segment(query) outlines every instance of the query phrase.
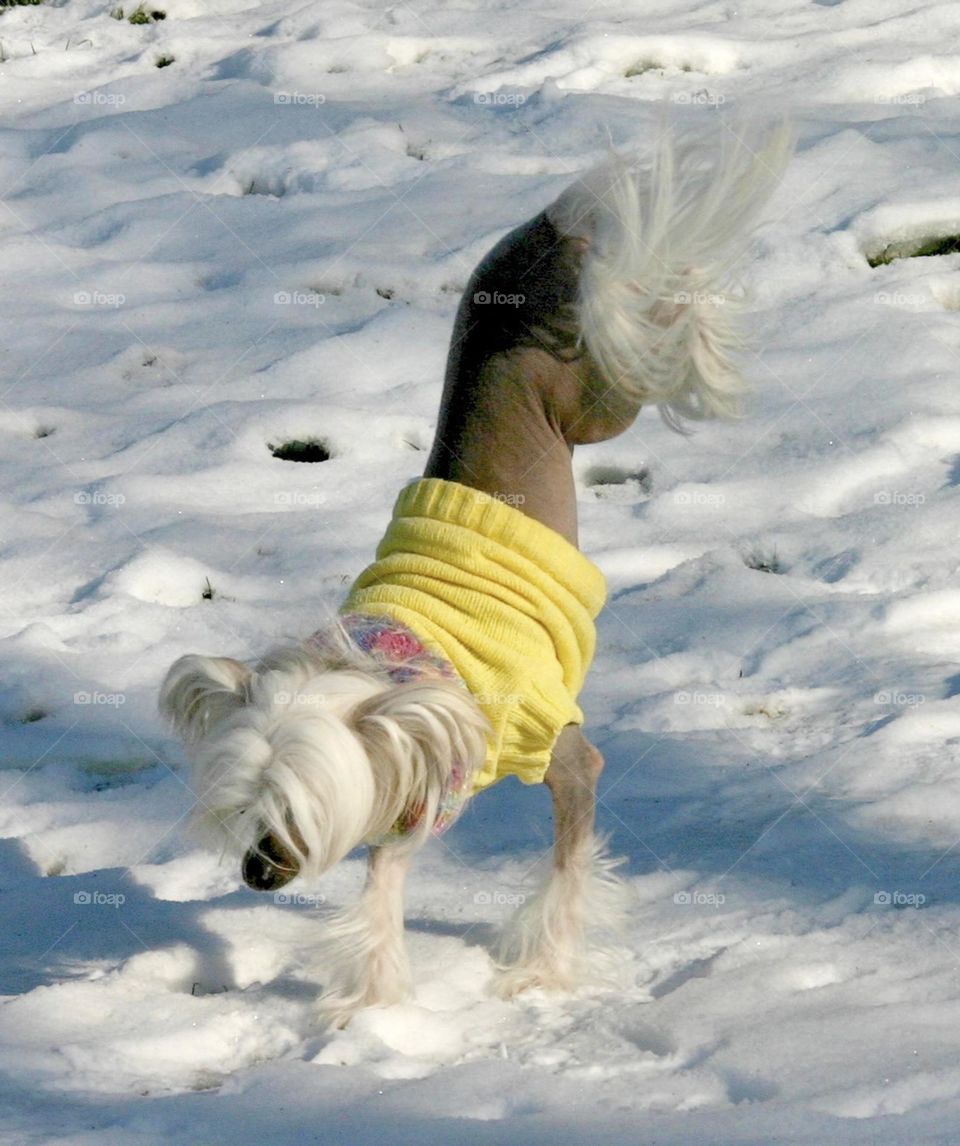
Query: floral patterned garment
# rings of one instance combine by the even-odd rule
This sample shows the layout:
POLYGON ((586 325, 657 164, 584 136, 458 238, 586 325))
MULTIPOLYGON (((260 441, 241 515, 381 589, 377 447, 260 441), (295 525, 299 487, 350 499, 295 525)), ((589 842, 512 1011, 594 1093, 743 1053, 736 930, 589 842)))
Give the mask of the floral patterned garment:
MULTIPOLYGON (((446 659, 427 649, 417 636, 406 626, 388 617, 360 614, 347 614, 339 617, 339 624, 354 645, 381 663, 395 684, 404 684, 423 679, 441 679, 454 681, 464 687, 462 680, 446 659)), ((458 819, 472 791, 472 771, 463 760, 454 758, 431 831, 435 835, 441 835, 458 819)), ((423 806, 413 806, 406 809, 381 842, 388 842, 405 836, 420 826, 424 812, 423 806)), ((310 637, 310 643, 332 652, 336 650, 335 639, 329 630, 321 630, 310 637)))

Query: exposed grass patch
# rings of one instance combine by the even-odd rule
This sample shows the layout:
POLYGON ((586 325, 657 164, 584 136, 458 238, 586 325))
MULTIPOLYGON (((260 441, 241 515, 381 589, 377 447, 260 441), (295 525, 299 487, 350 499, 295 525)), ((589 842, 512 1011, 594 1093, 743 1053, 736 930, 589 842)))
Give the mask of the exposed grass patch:
POLYGON ((166 12, 159 9, 147 9, 142 3, 127 16, 123 7, 117 6, 110 12, 110 16, 119 21, 125 20, 134 25, 144 25, 161 21, 166 19, 166 12))
POLYGON ((782 719, 789 714, 789 708, 776 701, 769 699, 748 702, 743 705, 742 712, 748 716, 761 716, 773 721, 782 719))
POLYGON ((258 182, 254 176, 248 183, 244 185, 243 194, 247 196, 256 195, 268 197, 281 198, 285 196, 286 192, 286 188, 281 181, 275 181, 272 186, 269 179, 258 182))
POLYGON ((171 55, 161 55, 156 60, 156 68, 164 68, 172 65, 175 61, 175 57, 171 55))
POLYGON ((866 256, 869 265, 874 268, 888 264, 898 259, 940 256, 960 252, 960 233, 940 236, 926 237, 913 240, 906 240, 888 244, 877 253, 866 256))
POLYGON ((775 548, 768 549, 758 546, 749 550, 742 555, 744 563, 747 567, 761 572, 775 574, 783 574, 785 569, 775 548))
POLYGON ((641 466, 633 470, 613 465, 595 465, 589 469, 585 475, 585 483, 589 488, 602 492, 606 487, 634 485, 640 492, 649 493, 652 487, 652 479, 649 469, 641 466))
POLYGON ((624 78, 633 78, 654 70, 663 70, 661 65, 651 61, 639 61, 629 66, 628 66, 624 73, 624 78))
POLYGON ((206 577, 201 593, 201 600, 206 601, 232 602, 237 599, 224 593, 213 585, 208 577, 206 577))
MULTIPOLYGON (((659 72, 662 76, 670 65, 654 60, 639 60, 625 69, 624 74, 624 78, 633 78, 654 71, 659 72)), ((684 73, 689 73, 693 71, 692 65, 686 63, 679 65, 679 70, 684 73)))
POLYGON ((287 461, 309 463, 323 462, 330 459, 332 455, 327 446, 318 439, 307 439, 305 440, 292 440, 276 446, 268 442, 268 447, 275 458, 287 461))

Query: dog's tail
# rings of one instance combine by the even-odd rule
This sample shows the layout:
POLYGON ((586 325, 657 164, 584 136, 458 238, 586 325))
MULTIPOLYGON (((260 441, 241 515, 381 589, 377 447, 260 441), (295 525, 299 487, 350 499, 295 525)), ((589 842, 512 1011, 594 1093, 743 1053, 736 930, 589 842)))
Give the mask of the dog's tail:
POLYGON ((730 131, 714 155, 700 137, 676 140, 670 130, 664 131, 651 161, 645 164, 616 154, 577 180, 546 211, 558 233, 583 243, 577 306, 580 340, 599 368, 606 385, 637 404, 658 404, 668 423, 679 429, 684 420, 737 415, 744 386, 732 356, 741 343, 737 327, 738 296, 730 269, 762 207, 779 180, 791 150, 791 133, 784 123, 753 148, 730 131))

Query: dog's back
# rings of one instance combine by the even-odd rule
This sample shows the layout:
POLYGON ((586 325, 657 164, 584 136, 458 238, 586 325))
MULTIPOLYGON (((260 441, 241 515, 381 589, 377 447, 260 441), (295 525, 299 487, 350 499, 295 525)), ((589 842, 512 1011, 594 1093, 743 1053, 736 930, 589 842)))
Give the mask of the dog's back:
POLYGON ((733 357, 739 341, 731 266, 759 211, 777 181, 789 151, 789 135, 782 127, 754 151, 737 139, 708 159, 701 141, 675 141, 667 132, 646 165, 614 156, 571 185, 550 207, 508 234, 484 258, 473 274, 459 308, 452 338, 436 440, 424 475, 448 479, 506 499, 576 543, 575 493, 570 460, 574 445, 604 440, 627 430, 643 404, 657 404, 669 421, 736 414, 743 385, 733 357))

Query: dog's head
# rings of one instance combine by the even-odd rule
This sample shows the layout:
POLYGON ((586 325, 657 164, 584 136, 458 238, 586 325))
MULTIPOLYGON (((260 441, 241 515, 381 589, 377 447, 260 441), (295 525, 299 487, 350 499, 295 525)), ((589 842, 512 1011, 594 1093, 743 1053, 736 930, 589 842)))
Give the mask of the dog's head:
POLYGON ((437 678, 395 685, 379 664, 355 648, 334 657, 307 643, 275 649, 254 666, 225 657, 183 656, 166 673, 159 706, 186 744, 192 762, 197 822, 214 830, 229 850, 242 856, 242 875, 249 886, 264 890, 279 888, 299 873, 317 876, 362 842, 376 842, 411 808, 423 809, 411 841, 429 831, 455 761, 470 773, 484 760, 486 721, 473 699, 458 684, 437 678))

